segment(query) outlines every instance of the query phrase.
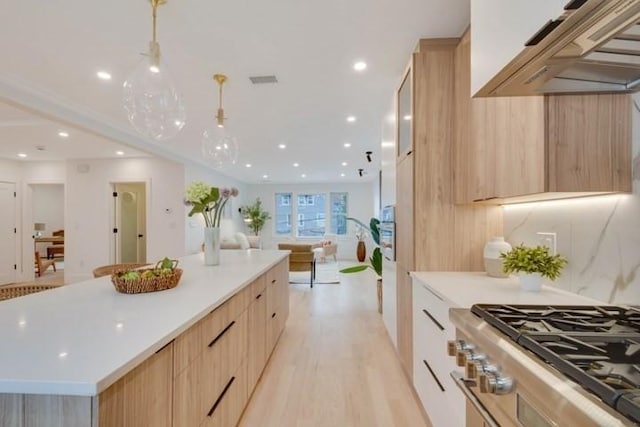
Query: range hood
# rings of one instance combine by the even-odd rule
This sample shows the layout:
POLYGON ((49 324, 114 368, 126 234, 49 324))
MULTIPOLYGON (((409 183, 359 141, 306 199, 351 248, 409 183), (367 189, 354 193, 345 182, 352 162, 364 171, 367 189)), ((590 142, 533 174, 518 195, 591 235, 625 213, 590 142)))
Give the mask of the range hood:
POLYGON ((538 95, 548 93, 628 93, 640 90, 640 0, 573 0, 565 6, 564 13, 556 19, 548 22, 525 45, 522 52, 517 56, 479 91, 475 96, 507 96, 538 95))

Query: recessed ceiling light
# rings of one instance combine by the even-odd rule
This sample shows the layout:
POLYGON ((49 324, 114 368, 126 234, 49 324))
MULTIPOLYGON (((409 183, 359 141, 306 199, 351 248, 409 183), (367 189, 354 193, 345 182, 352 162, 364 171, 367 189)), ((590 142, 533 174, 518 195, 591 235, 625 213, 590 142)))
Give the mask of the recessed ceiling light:
POLYGON ((306 174, 302 174, 301 176, 302 178, 306 178, 307 175, 306 174))
POLYGON ((348 120, 346 121, 352 123, 356 121, 356 117, 354 116, 348 116, 346 120, 348 120))
POLYGON ((345 177, 347 175, 345 173, 341 173, 340 175, 341 177, 345 177))
POLYGON ((299 163, 293 163, 294 168, 295 167, 299 167, 299 163))
POLYGON ((67 138, 69 137, 69 133, 65 131, 59 131, 58 133, 59 137, 63 138, 67 138))
POLYGON ((99 78, 102 80, 108 81, 112 79, 112 78, 111 74, 105 71, 98 71, 96 74, 98 78, 99 78))
POLYGON ((382 147, 393 147, 394 145, 394 143, 389 141, 383 141, 381 144, 382 147))
POLYGON ((349 164, 346 162, 342 162, 342 166, 346 166, 349 164))
POLYGON ((246 164, 245 165, 246 168, 251 168, 252 166, 252 164, 248 163, 246 164))
POLYGON ((345 148, 349 148, 351 147, 351 143, 345 143, 343 144, 345 148))
POLYGON ((125 153, 122 151, 116 151, 116 152, 115 154, 119 156, 123 156, 125 153))
POLYGON ((284 144, 280 144, 279 143, 278 148, 283 149, 287 148, 286 147, 286 145, 284 144))
POLYGON ((18 153, 18 157, 22 158, 26 158, 27 156, 27 154, 23 153, 18 153))
POLYGON ((149 67, 149 71, 155 74, 159 73, 160 71, 159 67, 155 65, 152 65, 149 67))
POLYGON ((67 352, 62 352, 60 353, 59 353, 58 357, 61 358, 66 358, 68 354, 67 352))
POLYGON ((362 61, 357 61, 359 62, 354 63, 353 68, 357 71, 364 71, 367 67, 367 66, 366 62, 362 61))
POLYGON ((403 120, 407 121, 411 120, 412 116, 410 115, 405 115, 404 117, 403 115, 403 120))
POLYGON ((268 179, 269 176, 266 174, 264 176, 263 174, 263 179, 268 179))

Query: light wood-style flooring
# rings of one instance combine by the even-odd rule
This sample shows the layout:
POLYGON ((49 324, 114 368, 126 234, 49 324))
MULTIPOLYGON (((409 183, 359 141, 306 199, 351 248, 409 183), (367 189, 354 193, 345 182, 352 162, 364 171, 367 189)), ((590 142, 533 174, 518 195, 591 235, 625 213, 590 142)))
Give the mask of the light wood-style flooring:
POLYGON ((291 285, 290 316, 269 363, 247 407, 239 426, 245 427, 427 427, 418 402, 405 376, 377 309, 375 275, 366 272, 358 274, 340 275, 342 284, 316 284, 313 289, 301 284, 291 285))

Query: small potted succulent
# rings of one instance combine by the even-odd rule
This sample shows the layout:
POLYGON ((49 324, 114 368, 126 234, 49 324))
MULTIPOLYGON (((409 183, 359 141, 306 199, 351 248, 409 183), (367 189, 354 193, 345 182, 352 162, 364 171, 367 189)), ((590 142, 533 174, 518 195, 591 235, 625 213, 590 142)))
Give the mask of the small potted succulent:
POLYGON ((559 254, 551 255, 547 246, 526 247, 523 243, 500 255, 503 260, 503 264, 504 272, 508 274, 512 272, 519 273, 520 284, 523 290, 528 291, 540 291, 543 276, 553 281, 559 277, 563 268, 567 263, 567 259, 559 254))

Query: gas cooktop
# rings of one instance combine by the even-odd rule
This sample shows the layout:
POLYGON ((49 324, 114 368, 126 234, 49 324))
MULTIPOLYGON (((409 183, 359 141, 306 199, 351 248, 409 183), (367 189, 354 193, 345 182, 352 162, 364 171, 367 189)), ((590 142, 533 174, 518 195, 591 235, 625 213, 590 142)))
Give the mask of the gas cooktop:
POLYGON ((538 306, 516 305, 482 305, 473 305, 471 311, 549 364, 597 396, 609 405, 636 422, 640 422, 640 312, 639 308, 608 306, 538 306))

